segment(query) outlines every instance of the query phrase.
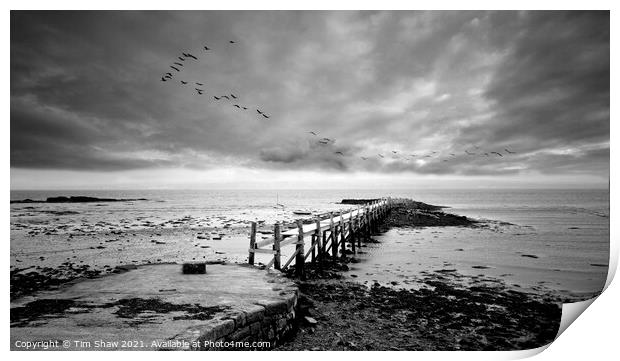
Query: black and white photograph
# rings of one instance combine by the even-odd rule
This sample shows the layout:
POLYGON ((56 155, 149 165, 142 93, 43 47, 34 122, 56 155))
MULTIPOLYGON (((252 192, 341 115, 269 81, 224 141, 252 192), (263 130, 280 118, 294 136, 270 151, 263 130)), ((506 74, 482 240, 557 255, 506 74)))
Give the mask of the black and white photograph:
POLYGON ((610 10, 35 10, 10 10, 10 163, 10 264, 10 351, 519 351, 545 348, 562 332, 563 305, 589 301, 602 294, 612 273, 610 243, 610 10))

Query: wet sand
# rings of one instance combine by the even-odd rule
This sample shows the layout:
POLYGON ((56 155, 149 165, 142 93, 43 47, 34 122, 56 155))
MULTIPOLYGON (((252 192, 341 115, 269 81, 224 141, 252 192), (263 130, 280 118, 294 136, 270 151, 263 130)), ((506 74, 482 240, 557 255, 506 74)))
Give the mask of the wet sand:
MULTIPOLYGON (((247 222, 232 219, 225 217, 203 218, 189 216, 156 223, 145 218, 136 220, 120 219, 118 223, 106 222, 71 224, 63 224, 47 217, 39 223, 31 223, 27 225, 11 223, 11 243, 19 243, 19 247, 12 247, 11 256, 11 299, 40 290, 52 288, 66 282, 80 278, 90 278, 116 272, 125 268, 145 264, 174 263, 194 260, 217 261, 227 261, 227 251, 235 253, 235 246, 240 247, 241 243, 232 239, 247 239, 247 222)), ((235 261, 239 261, 238 257, 233 257, 235 261)))
MULTIPOLYGON (((511 234, 505 234, 487 227, 450 227, 404 228, 393 228, 373 237, 373 242, 366 243, 357 254, 355 261, 343 275, 346 279, 367 285, 371 285, 377 282, 383 285, 391 285, 408 289, 417 289, 421 283, 420 279, 427 272, 454 270, 465 276, 481 278, 495 278, 515 289, 542 294, 552 294, 561 298, 566 302, 574 302, 592 298, 602 290, 606 268, 584 265, 584 270, 574 271, 555 261, 551 252, 531 254, 510 247, 511 234)), ((501 226, 502 232, 506 231, 506 226, 501 226)))
MULTIPOLYGON (((151 264, 181 263, 188 261, 224 261, 242 263, 247 262, 247 251, 249 239, 249 222, 245 219, 222 216, 185 216, 167 219, 159 216, 148 217, 140 216, 134 218, 122 213, 105 221, 96 221, 92 217, 82 216, 81 209, 44 209, 26 206, 11 215, 11 263, 10 274, 12 299, 38 291, 56 287, 64 283, 81 278, 91 278, 121 271, 125 268, 151 264)), ((272 230, 264 220, 258 219, 259 237, 264 240, 272 236, 272 230)), ((278 218, 293 225, 294 216, 291 211, 277 210, 278 218)), ((258 255, 257 264, 268 263, 267 255, 258 255)), ((282 253, 285 257, 293 249, 288 249, 282 253)))

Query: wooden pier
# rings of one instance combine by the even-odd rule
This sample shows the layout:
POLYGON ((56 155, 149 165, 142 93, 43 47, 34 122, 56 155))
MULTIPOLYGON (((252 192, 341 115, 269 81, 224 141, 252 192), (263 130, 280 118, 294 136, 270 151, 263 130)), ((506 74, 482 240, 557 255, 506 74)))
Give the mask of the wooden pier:
POLYGON ((361 246, 362 239, 369 239, 371 235, 377 228, 379 223, 388 213, 393 203, 392 198, 385 198, 360 206, 344 213, 341 211, 336 214, 332 212, 320 215, 310 221, 297 220, 291 230, 289 226, 278 222, 273 225, 273 237, 258 241, 256 240, 257 226, 256 222, 251 223, 249 254, 248 261, 250 265, 255 263, 255 254, 269 254, 274 256, 266 265, 267 270, 272 267, 277 270, 286 270, 294 261, 296 274, 303 279, 305 261, 310 257, 312 262, 320 262, 329 257, 335 258, 346 255, 346 245, 350 244, 351 252, 355 253, 361 246), (289 245, 295 245, 295 251, 282 265, 281 248, 289 245), (288 229, 283 231, 284 226, 288 229))

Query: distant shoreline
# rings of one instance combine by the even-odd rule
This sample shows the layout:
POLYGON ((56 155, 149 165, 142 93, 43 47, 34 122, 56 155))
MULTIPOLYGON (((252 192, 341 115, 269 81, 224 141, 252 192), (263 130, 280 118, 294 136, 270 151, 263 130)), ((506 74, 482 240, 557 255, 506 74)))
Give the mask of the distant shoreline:
POLYGON ((49 197, 45 200, 21 199, 23 200, 11 200, 10 203, 13 204, 19 204, 42 203, 81 203, 104 202, 116 202, 139 201, 146 201, 146 198, 125 199, 107 198, 103 198, 84 196, 59 196, 55 197, 49 197))

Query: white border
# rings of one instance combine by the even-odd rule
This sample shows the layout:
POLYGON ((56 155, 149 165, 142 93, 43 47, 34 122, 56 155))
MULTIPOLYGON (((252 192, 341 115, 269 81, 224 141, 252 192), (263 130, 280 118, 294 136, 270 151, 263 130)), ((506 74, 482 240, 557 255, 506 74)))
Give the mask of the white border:
MULTIPOLYGON (((611 1, 549 1, 531 0, 494 2, 488 1, 472 1, 462 2, 439 0, 428 2, 412 2, 385 0, 379 1, 338 2, 321 0, 288 2, 282 1, 191 1, 175 2, 153 1, 125 1, 111 0, 103 2, 63 1, 40 1, 8 1, 8 9, 206 9, 220 10, 233 9, 265 10, 270 9, 435 9, 532 9, 536 10, 555 9, 611 9, 612 64, 617 63, 617 47, 614 40, 618 37, 616 9, 611 1)), ((594 306, 587 309, 546 351, 539 354, 536 359, 548 360, 569 359, 608 359, 617 352, 617 324, 619 320, 617 307, 620 303, 619 289, 616 281, 594 302, 594 306)), ((519 352, 420 352, 413 354, 409 352, 371 353, 342 354, 333 352, 320 353, 297 352, 293 354, 265 352, 252 354, 251 358, 266 359, 294 357, 302 359, 355 357, 360 359, 383 357, 402 359, 416 358, 442 360, 457 358, 461 360, 481 360, 512 359, 530 356, 542 350, 519 352)), ((3 170, 2 182, 5 190, 0 201, 9 205, 10 174, 10 122, 10 82, 6 82, 4 98, 6 119, 2 122, 3 170)), ((10 12, 5 10, 3 16, 5 27, 3 69, 10 69, 10 12)), ((80 352, 59 354, 47 353, 44 358, 81 359, 85 357, 100 359, 111 357, 106 353, 97 352, 86 355, 80 352)), ((610 273, 614 272, 618 257, 618 229, 611 221, 612 256, 610 273)), ((247 353, 212 353, 206 354, 192 353, 181 356, 192 358, 214 358, 247 357, 247 353)), ((5 326, 2 337, 8 342, 4 349, 8 351, 9 329, 9 305, 5 304, 2 321, 5 326)), ((3 225, 4 244, 9 248, 9 209, 7 205, 2 211, 5 221, 3 225)), ((619 174, 612 140, 610 177, 614 181, 619 174)), ((611 215, 618 214, 617 192, 610 186, 611 215)), ((616 104, 616 73, 612 67, 611 82, 612 104, 616 104)), ((30 352, 5 355, 14 358, 38 358, 42 355, 30 352)), ((141 352, 140 357, 170 358, 170 353, 156 353, 147 355, 141 352)), ((610 139, 617 139, 617 127, 612 120, 610 139)), ((9 284, 8 277, 4 277, 2 281, 7 301, 9 284)), ((115 358, 135 357, 136 355, 128 353, 114 353, 115 358)), ((9 263, 9 252, 5 252, 5 271, 9 263)))

